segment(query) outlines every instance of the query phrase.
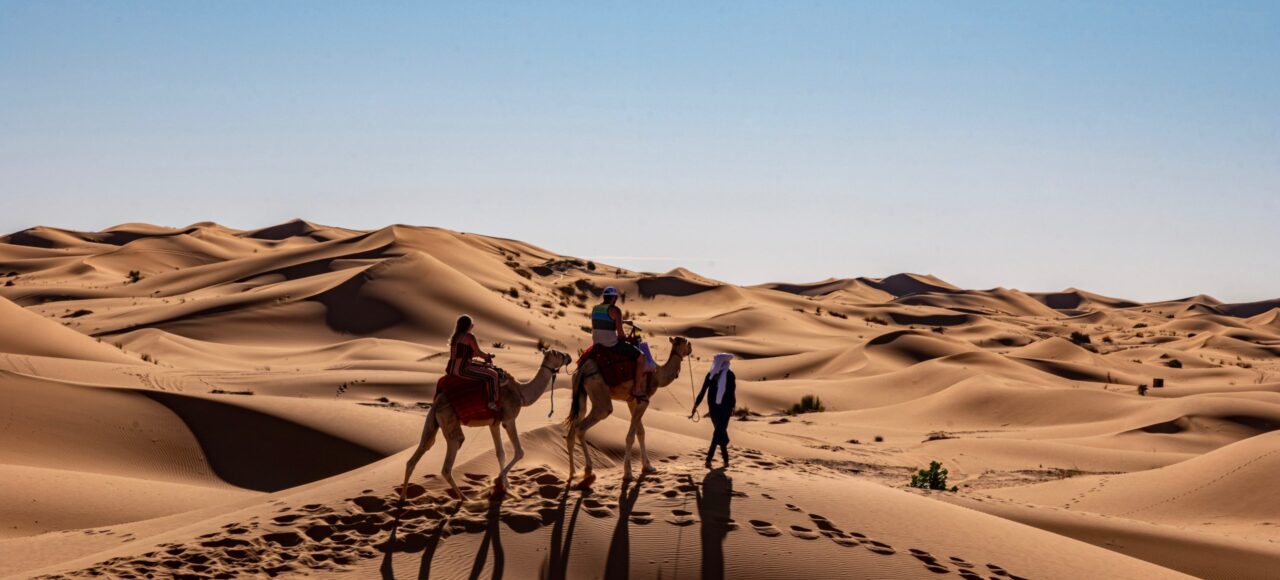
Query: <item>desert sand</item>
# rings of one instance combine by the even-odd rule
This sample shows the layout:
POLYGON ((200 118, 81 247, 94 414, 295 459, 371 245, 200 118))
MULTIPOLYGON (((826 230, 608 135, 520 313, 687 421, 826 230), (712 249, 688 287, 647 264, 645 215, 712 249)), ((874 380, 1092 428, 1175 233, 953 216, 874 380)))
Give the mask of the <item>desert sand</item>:
POLYGON ((235 577, 239 576, 597 578, 1274 578, 1280 574, 1280 495, 1280 300, 1231 305, 1204 295, 1146 304, 1072 289, 1055 292, 961 289, 933 276, 915 274, 741 287, 678 270, 648 274, 595 263, 506 239, 408 225, 358 232, 299 220, 248 232, 206 222, 179 229, 131 223, 92 233, 37 226, 0 240, 0 577, 235 577), (564 439, 571 366, 517 420, 526 455, 513 472, 507 496, 490 501, 497 461, 487 428, 466 428, 456 473, 468 498, 453 500, 439 474, 444 444, 435 445, 418 465, 405 505, 396 502, 407 458, 419 440, 456 315, 470 313, 497 363, 523 382, 538 372, 543 347, 574 354, 589 344, 586 311, 610 284, 626 293, 622 306, 665 360, 673 336, 693 341, 692 365, 655 397, 644 419, 657 473, 624 485, 621 460, 629 413, 623 404, 588 435, 599 478, 590 491, 568 490, 564 439), (732 423, 732 466, 708 471, 702 464, 711 423, 687 419, 693 395, 715 352, 734 352, 742 419, 732 423), (956 491, 912 489, 911 474, 939 460, 956 491), (820 397, 822 412, 787 414, 805 394, 820 397))

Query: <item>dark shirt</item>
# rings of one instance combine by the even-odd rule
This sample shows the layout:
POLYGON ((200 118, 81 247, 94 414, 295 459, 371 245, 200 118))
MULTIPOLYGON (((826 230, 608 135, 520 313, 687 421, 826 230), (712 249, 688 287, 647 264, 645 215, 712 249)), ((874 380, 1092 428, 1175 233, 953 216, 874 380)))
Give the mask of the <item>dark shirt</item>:
POLYGON ((715 414, 719 412, 732 413, 736 406, 736 379, 732 370, 727 370, 727 375, 725 383, 725 392, 721 402, 717 404, 715 395, 719 376, 709 376, 705 379, 701 390, 698 395, 694 405, 695 408, 699 406, 705 396, 707 400, 709 413, 715 414))

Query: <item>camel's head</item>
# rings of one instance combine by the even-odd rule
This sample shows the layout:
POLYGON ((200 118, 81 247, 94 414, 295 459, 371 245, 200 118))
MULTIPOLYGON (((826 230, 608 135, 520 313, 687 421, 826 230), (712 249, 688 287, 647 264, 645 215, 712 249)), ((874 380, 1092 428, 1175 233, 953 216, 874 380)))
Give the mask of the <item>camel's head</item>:
POLYGON ((672 353, 677 354, 682 357, 689 357, 693 351, 691 343, 689 340, 683 337, 671 337, 669 340, 672 346, 672 353))
POLYGON ((572 362, 572 358, 566 353, 555 350, 547 350, 544 354, 544 364, 555 370, 559 370, 572 362))

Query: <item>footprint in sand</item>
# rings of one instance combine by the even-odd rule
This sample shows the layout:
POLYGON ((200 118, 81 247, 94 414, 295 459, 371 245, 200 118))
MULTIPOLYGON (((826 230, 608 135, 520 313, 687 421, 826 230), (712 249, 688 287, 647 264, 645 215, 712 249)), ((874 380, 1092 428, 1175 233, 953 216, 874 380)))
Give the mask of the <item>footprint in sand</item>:
POLYGON ((890 545, 874 540, 867 540, 864 544, 871 552, 883 555, 891 555, 896 554, 896 550, 890 545))
POLYGON ((789 510, 799 512, 803 511, 797 506, 793 504, 788 503, 784 506, 789 510))
POLYGON ((974 565, 963 559, 955 556, 949 557, 950 563, 958 567, 966 569, 970 569, 974 567, 974 565))
POLYGON ((826 518, 820 515, 814 514, 809 514, 809 517, 819 529, 828 532, 839 535, 844 532, 835 526, 826 518))
POLYGON ((929 571, 937 573, 947 573, 951 571, 943 564, 939 563, 936 557, 923 550, 912 548, 909 551, 911 555, 921 561, 929 571))
POLYGON ((790 525, 790 533, 797 538, 808 540, 815 540, 821 536, 812 530, 811 529, 796 525, 790 525))
POLYGON ((761 520, 750 520, 749 522, 753 529, 760 535, 768 537, 774 537, 779 536, 783 533, 779 529, 769 522, 761 520))
POLYGON ((672 511, 672 516, 666 519, 667 522, 678 526, 688 526, 697 523, 697 519, 693 517, 691 512, 684 510, 677 509, 672 511))
POLYGON ((632 511, 629 520, 633 523, 639 525, 646 525, 652 523, 654 520, 653 516, 648 512, 640 511, 632 511))

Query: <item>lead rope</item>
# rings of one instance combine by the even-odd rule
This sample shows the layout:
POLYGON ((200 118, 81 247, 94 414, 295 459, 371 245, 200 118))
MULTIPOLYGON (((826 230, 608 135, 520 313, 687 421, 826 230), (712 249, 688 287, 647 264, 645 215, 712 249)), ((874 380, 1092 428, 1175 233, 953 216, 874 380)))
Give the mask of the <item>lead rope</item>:
POLYGON ((552 371, 551 383, 550 388, 550 393, 551 405, 550 410, 547 416, 549 420, 554 414, 554 391, 559 369, 557 369, 552 371))
MULTIPOLYGON (((693 373, 692 356, 685 360, 688 364, 689 372, 689 378, 691 390, 691 399, 696 405, 696 397, 693 373)), ((692 415, 692 419, 694 423, 700 422, 700 415, 695 408, 692 415)))

